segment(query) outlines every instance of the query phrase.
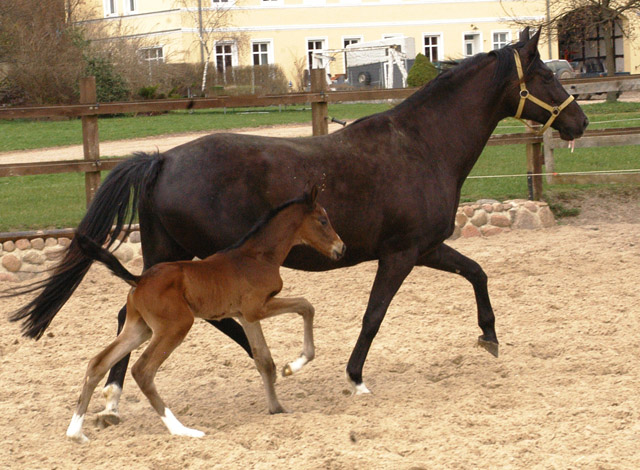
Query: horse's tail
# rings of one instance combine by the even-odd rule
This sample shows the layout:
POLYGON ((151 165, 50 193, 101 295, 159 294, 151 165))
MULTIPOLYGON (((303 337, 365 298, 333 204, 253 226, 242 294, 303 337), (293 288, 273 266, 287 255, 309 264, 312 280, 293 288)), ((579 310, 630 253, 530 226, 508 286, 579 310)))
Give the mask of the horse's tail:
MULTIPOLYGON (((115 242, 124 229, 124 224, 130 225, 137 212, 140 199, 150 193, 162 167, 163 157, 158 153, 153 154, 137 153, 130 159, 116 166, 104 180, 76 231, 86 236, 101 246, 106 242, 115 220, 115 226, 109 240, 107 249, 115 242)), ((34 299, 9 317, 12 322, 23 320, 22 331, 24 336, 39 339, 57 313, 71 296, 91 266, 93 260, 83 252, 74 238, 60 263, 53 270, 53 274, 48 278, 15 290, 3 296, 12 297, 32 292, 41 291, 34 299)))
POLYGON ((80 232, 77 232, 74 237, 81 252, 86 256, 93 260, 101 262, 108 268, 118 277, 122 279, 130 285, 135 287, 139 281, 141 276, 135 275, 128 271, 113 254, 80 232))

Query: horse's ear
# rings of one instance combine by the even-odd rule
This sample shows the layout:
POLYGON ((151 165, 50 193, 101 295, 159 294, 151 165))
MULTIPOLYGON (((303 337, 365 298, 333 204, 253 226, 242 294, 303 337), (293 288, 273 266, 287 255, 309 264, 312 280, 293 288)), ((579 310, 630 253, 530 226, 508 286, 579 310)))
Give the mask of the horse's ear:
MULTIPOLYGON (((520 54, 523 59, 530 61, 534 59, 538 54, 538 44, 542 28, 540 28, 526 43, 520 51, 520 54)), ((529 31, 528 27, 520 34, 524 35, 526 31, 526 33, 528 38, 529 31)))
POLYGON ((311 205, 315 204, 318 194, 319 190, 317 185, 314 184, 310 191, 309 195, 310 201, 310 205, 311 205))
POLYGON ((519 33, 519 40, 523 42, 528 41, 530 37, 530 28, 531 27, 527 26, 519 33))

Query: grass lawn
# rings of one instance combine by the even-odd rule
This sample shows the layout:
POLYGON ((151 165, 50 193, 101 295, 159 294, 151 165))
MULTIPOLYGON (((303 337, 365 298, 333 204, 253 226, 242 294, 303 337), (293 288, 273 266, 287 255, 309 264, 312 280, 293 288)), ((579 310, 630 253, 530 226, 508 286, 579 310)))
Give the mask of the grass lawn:
MULTIPOLYGON (((15 231, 76 226, 85 211, 84 192, 84 174, 57 174, 0 178, 0 231, 15 231)), ((250 127, 311 121, 310 108, 296 107, 281 108, 243 109, 213 110, 186 112, 176 112, 150 117, 122 117, 100 119, 100 137, 102 141, 199 130, 250 127)), ((81 143, 80 121, 22 121, 0 121, 0 151, 57 146, 81 143)), ((567 149, 555 150, 556 172, 640 168, 637 147, 620 147, 577 149, 572 155, 567 149)), ((471 176, 496 175, 522 175, 526 173, 525 146, 487 147, 472 171, 471 176)), ((501 200, 527 197, 526 177, 513 177, 482 179, 469 178, 462 188, 462 201, 473 201, 484 198, 501 200)), ((584 105, 584 109, 592 123, 591 128, 640 126, 640 103, 620 103, 612 104, 604 103, 584 105)), ((329 116, 349 120, 388 109, 388 103, 364 103, 360 104, 338 104, 329 106, 329 116)), ((516 120, 508 119, 500 123, 496 133, 523 132, 524 126, 516 120)), ((545 184, 546 198, 562 193, 564 198, 569 190, 583 191, 585 187, 549 186, 545 184)))

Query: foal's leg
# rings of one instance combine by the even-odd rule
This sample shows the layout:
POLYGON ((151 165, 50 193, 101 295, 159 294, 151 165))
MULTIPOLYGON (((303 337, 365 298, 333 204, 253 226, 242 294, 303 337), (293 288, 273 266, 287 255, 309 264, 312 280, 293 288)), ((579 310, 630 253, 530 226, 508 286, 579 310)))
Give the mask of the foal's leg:
POLYGON ((176 418, 158 394, 154 381, 157 370, 169 356, 182 342, 193 324, 194 318, 190 311, 184 306, 184 310, 174 317, 157 322, 149 321, 153 329, 153 333, 150 343, 132 368, 132 374, 136 382, 162 420, 172 435, 192 437, 204 437, 204 432, 186 427, 176 418))
POLYGON ((267 398, 269 412, 273 414, 286 412, 279 402, 277 398, 274 385, 276 380, 276 369, 269 349, 266 343, 259 321, 249 322, 240 316, 240 321, 250 342, 253 355, 256 366, 262 378, 267 398))
POLYGON ((286 313, 298 313, 303 319, 304 329, 303 346, 303 350, 299 358, 285 365, 282 372, 283 376, 288 376, 298 371, 315 357, 315 350, 313 336, 313 322, 315 310, 311 303, 304 298, 273 298, 266 303, 264 314, 260 316, 260 320, 286 313))
POLYGON ((469 281, 473 287, 477 304, 478 323, 483 333, 478 339, 478 345, 484 348, 497 358, 500 350, 495 330, 495 318, 489 297, 487 286, 487 276, 479 264, 463 255, 445 244, 441 244, 433 251, 419 259, 417 264, 448 272, 459 274, 469 281))
POLYGON ((128 320, 119 336, 105 349, 90 361, 83 384, 83 388, 74 414, 67 431, 67 437, 80 443, 88 442, 88 438, 83 434, 82 430, 85 414, 93 392, 97 384, 112 366, 123 357, 147 340, 151 332, 139 315, 134 318, 128 320))

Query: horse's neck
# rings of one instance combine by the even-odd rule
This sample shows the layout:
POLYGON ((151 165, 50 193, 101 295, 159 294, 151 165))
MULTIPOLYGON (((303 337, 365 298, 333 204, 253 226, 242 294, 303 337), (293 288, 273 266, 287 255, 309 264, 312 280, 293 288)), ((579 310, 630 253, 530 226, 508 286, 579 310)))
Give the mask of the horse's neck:
POLYGON ((294 205, 277 214, 263 227, 250 238, 239 248, 244 254, 273 264, 282 265, 293 245, 297 243, 296 236, 296 230, 299 228, 301 220, 301 213, 294 205))

